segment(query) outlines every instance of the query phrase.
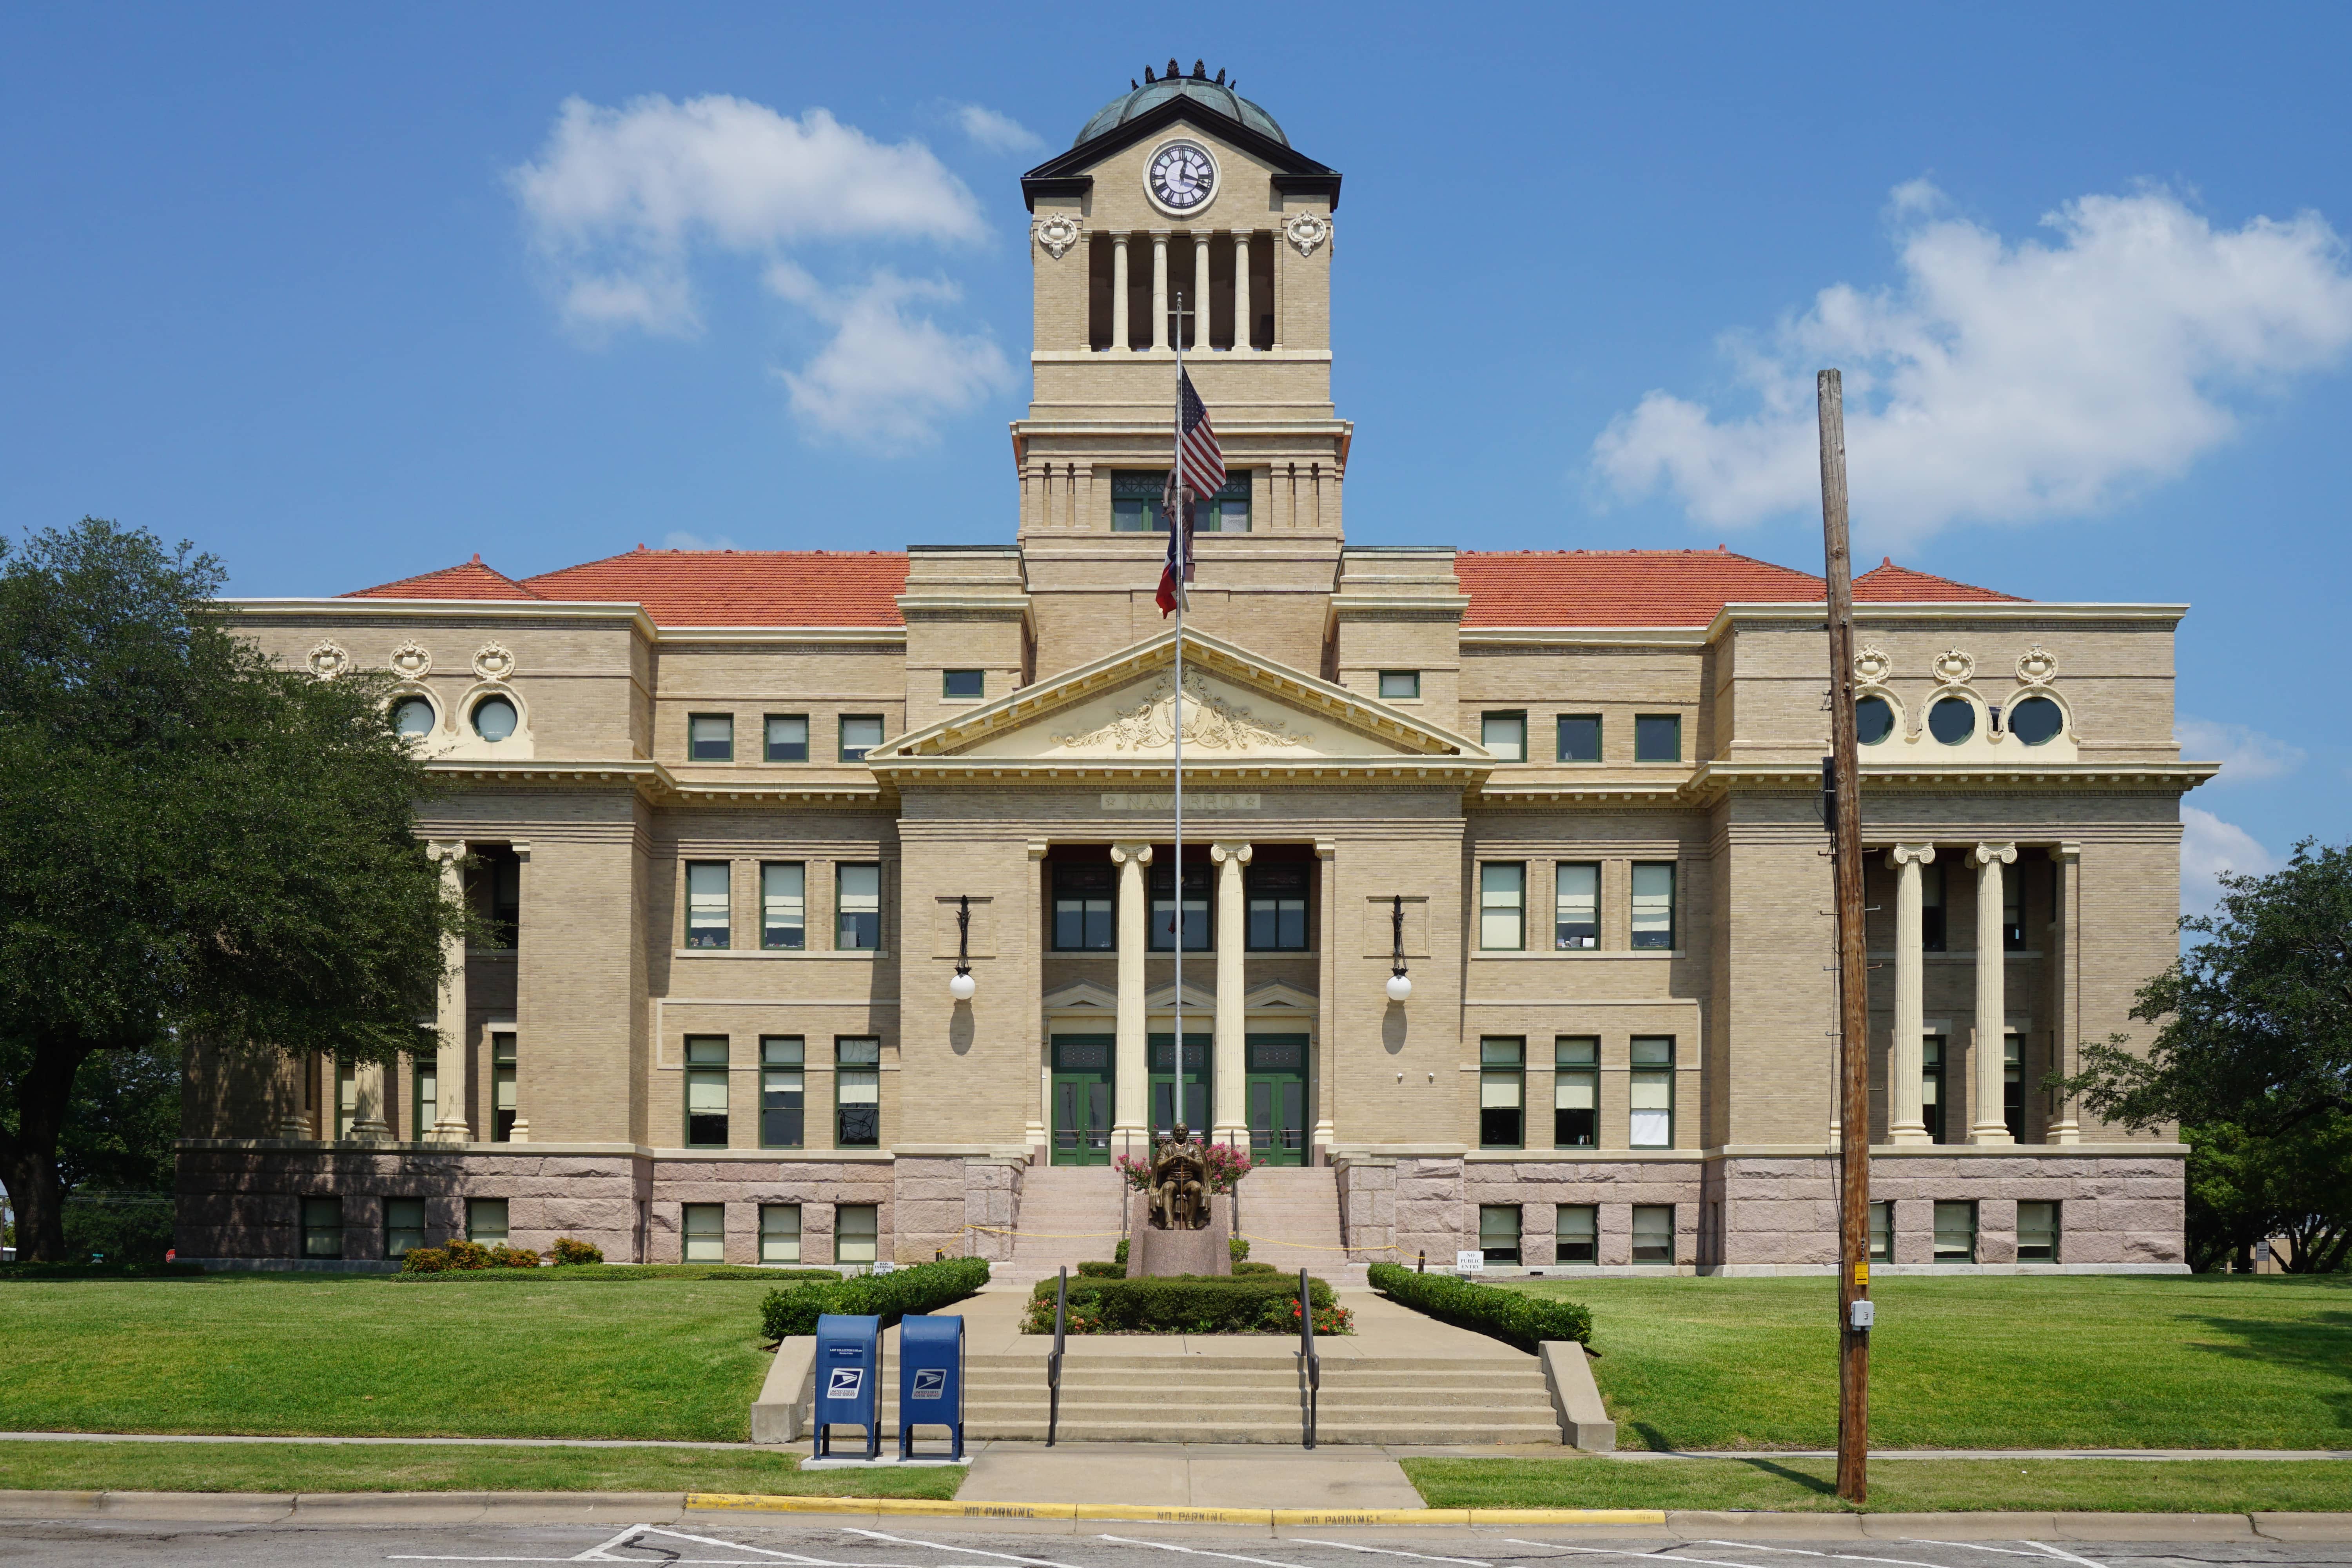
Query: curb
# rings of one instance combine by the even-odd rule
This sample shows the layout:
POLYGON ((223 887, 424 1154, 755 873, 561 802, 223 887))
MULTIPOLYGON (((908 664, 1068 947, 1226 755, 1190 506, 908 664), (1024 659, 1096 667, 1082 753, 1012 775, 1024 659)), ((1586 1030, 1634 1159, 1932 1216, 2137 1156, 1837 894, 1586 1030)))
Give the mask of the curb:
POLYGON ((1311 1510, 1197 1508, 1096 1504, 997 1502, 867 1498, 688 1493, 687 1510, 896 1515, 939 1518, 1081 1521, 1201 1524, 1348 1526, 1354 1525, 1459 1525, 1491 1524, 1665 1525, 1667 1515, 1663 1510, 1311 1510))

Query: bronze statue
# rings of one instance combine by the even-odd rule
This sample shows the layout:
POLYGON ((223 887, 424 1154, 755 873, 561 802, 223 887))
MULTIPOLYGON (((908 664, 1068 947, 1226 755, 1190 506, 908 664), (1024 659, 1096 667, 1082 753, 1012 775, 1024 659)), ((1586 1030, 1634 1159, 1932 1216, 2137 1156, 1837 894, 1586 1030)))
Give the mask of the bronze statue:
POLYGON ((1154 1150, 1149 1187, 1151 1216, 1157 1227, 1166 1229, 1198 1229, 1209 1225, 1209 1185, 1206 1157, 1202 1146, 1192 1141, 1188 1125, 1179 1121, 1171 1136, 1159 1141, 1154 1150))

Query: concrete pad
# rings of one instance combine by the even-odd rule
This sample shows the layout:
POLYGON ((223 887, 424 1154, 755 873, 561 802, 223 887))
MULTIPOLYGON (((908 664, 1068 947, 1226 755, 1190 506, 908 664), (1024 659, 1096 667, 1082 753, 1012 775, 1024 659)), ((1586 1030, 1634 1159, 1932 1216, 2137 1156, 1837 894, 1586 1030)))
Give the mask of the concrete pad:
POLYGON ((186 1493, 110 1491, 100 1495, 98 1512, 106 1517, 199 1522, 268 1523, 284 1520, 294 1514, 297 1499, 294 1494, 225 1493, 186 1493))
POLYGON ((1314 1451, 1255 1445, 1091 1444, 1046 1447, 1041 1444, 993 1442, 979 1453, 958 1500, 1122 1504, 1146 1508, 1421 1509, 1423 1501, 1393 1458, 1376 1447, 1349 1446, 1314 1451))
POLYGON ((1200 1506, 1283 1509, 1423 1509, 1426 1504, 1395 1461, 1374 1449, 1362 1456, 1326 1457, 1330 1451, 1285 1453, 1279 1460, 1202 1458, 1190 1460, 1192 1502, 1200 1506))
POLYGON ((93 1516, 100 1512, 103 1494, 96 1491, 43 1490, 0 1491, 0 1518, 39 1520, 68 1520, 93 1516))
POLYGON ((998 1443, 977 1457, 957 1500, 1062 1503, 1091 1502, 1112 1500, 1144 1506, 1181 1506, 1192 1502, 1189 1470, 1181 1447, 1170 1446, 1156 1455, 1128 1452, 1134 1445, 1097 1445, 1016 1449, 998 1443))
POLYGON ((488 1496, 484 1501, 480 1522, 502 1524, 597 1522, 660 1524, 674 1522, 685 1514, 685 1493, 587 1492, 528 1492, 488 1496))
POLYGON ((2045 1512, 1984 1511, 1980 1512, 1890 1512, 1858 1516, 1864 1537, 1876 1540, 1930 1539, 1973 1542, 2017 1540, 2064 1535, 2058 1515, 2045 1512))
POLYGON ((295 1522, 338 1526, 362 1524, 472 1523, 481 1519, 488 1500, 498 1494, 462 1492, 391 1494, 299 1494, 294 1500, 295 1522))
POLYGON ((2305 1542, 2352 1542, 2352 1512, 2339 1513, 2280 1512, 2258 1512, 2250 1516, 2257 1534, 2273 1540, 2305 1542))
POLYGON ((2201 1542, 2258 1540, 2249 1517, 2242 1514, 2062 1512, 2054 1516, 2056 1531, 2065 1540, 2097 1542, 2201 1542))

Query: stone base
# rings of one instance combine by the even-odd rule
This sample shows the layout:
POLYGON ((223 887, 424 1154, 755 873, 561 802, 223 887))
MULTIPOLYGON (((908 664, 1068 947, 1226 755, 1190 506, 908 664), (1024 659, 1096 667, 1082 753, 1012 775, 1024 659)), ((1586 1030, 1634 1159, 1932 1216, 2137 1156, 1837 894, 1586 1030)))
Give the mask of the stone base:
POLYGON ((1128 1273, 1130 1278, 1186 1275, 1229 1276, 1233 1272, 1231 1255, 1231 1200, 1221 1194, 1209 1197, 1209 1225, 1195 1230, 1156 1230, 1150 1224, 1147 1194, 1129 1193, 1129 1249, 1128 1273))

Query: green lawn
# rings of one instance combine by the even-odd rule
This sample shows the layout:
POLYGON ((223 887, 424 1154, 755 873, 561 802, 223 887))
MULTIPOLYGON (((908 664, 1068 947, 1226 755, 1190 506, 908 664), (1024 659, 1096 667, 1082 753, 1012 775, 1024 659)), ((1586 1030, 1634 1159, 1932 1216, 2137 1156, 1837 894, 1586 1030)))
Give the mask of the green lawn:
POLYGON ((795 1454, 767 1451, 464 1447, 405 1446, 323 1447, 286 1445, 24 1442, 0 1443, 0 1489, 322 1492, 519 1490, 680 1492, 696 1490, 794 1495, 951 1498, 967 1472, 961 1468, 798 1471, 795 1454))
MULTIPOLYGON (((2080 1277, 1888 1278, 1874 1281, 1870 1436, 1874 1447, 2158 1447, 2277 1448, 2352 1447, 2352 1277, 2080 1277)), ((1595 1374, 1625 1448, 1824 1447, 1835 1444, 1834 1288, 1831 1279, 1611 1279, 1529 1281, 1521 1288, 1586 1302, 1594 1315, 1595 1374)))
MULTIPOLYGON (((2352 1507, 2352 1461, 1874 1460, 1869 1471, 1871 1511, 2127 1511, 2178 1512, 2334 1511, 2352 1507)), ((1839 1510, 1847 1507, 1835 1495, 1833 1459, 1676 1460, 1405 1458, 1402 1466, 1432 1508, 1646 1508, 1708 1510, 1839 1510)))
POLYGON ((577 1436, 739 1441, 748 1439, 748 1412, 771 1361, 761 1348, 759 1302, 773 1282, 756 1279, 500 1278, 495 1284, 286 1274, 215 1274, 196 1279, 0 1282, 0 1322, 5 1322, 9 1372, 0 1382, 0 1429, 268 1435, 577 1436))

